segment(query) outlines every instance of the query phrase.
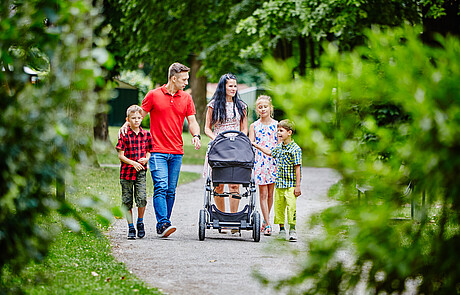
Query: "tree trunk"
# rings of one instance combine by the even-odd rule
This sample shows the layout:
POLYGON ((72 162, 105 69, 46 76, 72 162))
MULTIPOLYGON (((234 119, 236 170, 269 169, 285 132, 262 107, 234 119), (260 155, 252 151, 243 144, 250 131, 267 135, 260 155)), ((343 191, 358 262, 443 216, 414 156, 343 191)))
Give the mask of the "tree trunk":
POLYGON ((293 52, 292 43, 286 39, 279 39, 277 44, 274 50, 274 56, 276 59, 287 60, 288 58, 293 56, 293 52))
POLYGON ((307 54, 307 47, 306 38, 303 36, 299 36, 299 73, 301 76, 305 76, 306 74, 307 54))
POLYGON ((309 49, 310 63, 310 67, 313 69, 317 67, 316 63, 315 54, 315 45, 314 41, 312 37, 310 37, 308 41, 309 43, 309 49))
POLYGON ((96 140, 107 141, 108 139, 108 117, 107 113, 97 113, 95 116, 95 125, 93 129, 94 137, 96 140))
POLYGON ((207 102, 206 93, 207 77, 204 75, 197 75, 202 65, 202 61, 198 59, 194 53, 192 56, 191 66, 190 85, 192 91, 192 95, 196 110, 196 117, 202 133, 204 129, 205 119, 205 114, 207 102))

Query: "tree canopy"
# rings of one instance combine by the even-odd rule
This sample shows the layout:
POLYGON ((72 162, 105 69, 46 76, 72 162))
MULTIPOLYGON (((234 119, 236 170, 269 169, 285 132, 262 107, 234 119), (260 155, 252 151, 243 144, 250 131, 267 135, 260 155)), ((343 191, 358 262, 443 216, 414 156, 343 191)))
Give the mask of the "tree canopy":
MULTIPOLYGON (((363 43, 363 30, 374 25, 394 27, 407 22, 411 24, 420 24, 428 18, 432 19, 443 17, 446 13, 445 1, 428 1, 402 0, 394 1, 344 0, 298 1, 276 0, 255 1, 241 0, 230 3, 223 1, 183 1, 179 3, 150 0, 132 1, 104 0, 105 25, 109 25, 112 42, 108 47, 115 57, 117 62, 113 74, 117 73, 122 69, 136 70, 140 64, 150 76, 155 85, 165 83, 167 68, 173 62, 178 61, 190 65, 195 62, 197 71, 192 73, 191 84, 196 76, 214 81, 227 72, 242 73, 243 82, 263 83, 265 75, 261 67, 262 58, 271 55, 283 59, 293 57, 297 65, 295 72, 305 75, 307 68, 315 68, 319 63, 319 57, 322 51, 322 42, 327 41, 336 42, 341 50, 348 50, 363 43), (247 79, 249 72, 253 78, 247 79)), ((205 102, 201 96, 197 102, 205 102)), ((202 82, 200 87, 206 84, 202 82)))

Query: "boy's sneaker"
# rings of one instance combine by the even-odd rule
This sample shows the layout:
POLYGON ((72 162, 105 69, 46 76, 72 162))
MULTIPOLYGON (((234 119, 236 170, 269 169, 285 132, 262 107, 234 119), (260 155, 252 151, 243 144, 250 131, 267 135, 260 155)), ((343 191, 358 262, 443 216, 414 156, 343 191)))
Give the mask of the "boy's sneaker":
POLYGON ((278 238, 281 239, 285 240, 286 238, 286 232, 284 229, 279 231, 278 238))
POLYGON ((297 240, 296 230, 295 232, 295 230, 291 230, 289 234, 289 241, 294 242, 298 241, 297 240))
POLYGON ((145 235, 144 223, 140 222, 138 222, 137 225, 137 234, 139 238, 143 238, 145 235))
POLYGON ((166 238, 170 235, 176 231, 176 227, 172 226, 173 225, 164 224, 161 228, 157 230, 158 236, 161 238, 166 238))
POLYGON ((129 240, 135 240, 136 232, 137 231, 133 228, 129 228, 128 237, 129 240))

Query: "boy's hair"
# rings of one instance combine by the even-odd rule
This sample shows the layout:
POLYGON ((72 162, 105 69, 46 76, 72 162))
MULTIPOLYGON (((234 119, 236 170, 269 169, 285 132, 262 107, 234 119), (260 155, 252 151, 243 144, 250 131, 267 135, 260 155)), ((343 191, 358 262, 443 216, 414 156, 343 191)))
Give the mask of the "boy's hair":
MULTIPOLYGON (((260 95, 256 100, 255 105, 257 106, 260 101, 264 100, 268 101, 268 102, 270 106, 270 117, 273 117, 274 113, 274 110, 271 97, 266 95, 260 95)), ((259 116, 261 116, 258 113, 256 114, 259 116)))
POLYGON ((282 121, 278 122, 278 127, 281 127, 289 131, 292 131, 293 134, 295 131, 295 123, 290 120, 286 119, 284 120, 280 120, 282 121))
POLYGON ((182 64, 175 62, 177 63, 173 63, 169 68, 168 73, 168 80, 172 77, 179 73, 184 72, 189 72, 190 70, 190 68, 182 64))
POLYGON ((142 108, 140 106, 136 105, 132 105, 129 107, 128 108, 126 112, 127 117, 129 117, 130 114, 138 112, 141 114, 142 114, 142 108))

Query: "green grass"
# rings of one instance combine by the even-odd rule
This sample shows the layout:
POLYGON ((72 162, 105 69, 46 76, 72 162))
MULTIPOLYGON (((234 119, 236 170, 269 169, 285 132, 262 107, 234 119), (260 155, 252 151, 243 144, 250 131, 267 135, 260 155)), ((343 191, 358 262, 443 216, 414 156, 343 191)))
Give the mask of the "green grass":
POLYGON ((184 153, 183 164, 198 165, 204 165, 204 161, 206 154, 207 146, 209 142, 210 138, 205 135, 201 136, 202 140, 201 141, 202 145, 200 149, 196 151, 194 145, 191 144, 192 136, 190 133, 183 133, 182 138, 183 136, 184 147, 183 145, 184 151, 184 153))
MULTIPOLYGON (((19 276, 13 276, 7 272, 3 273, 7 278, 2 277, 2 283, 8 287, 12 293, 22 291, 28 294, 144 294, 162 294, 154 288, 149 287, 126 269, 122 263, 116 261, 111 254, 111 248, 109 240, 105 236, 93 232, 83 231, 79 233, 66 230, 59 234, 53 243, 45 260, 41 263, 30 263, 19 276)), ((75 177, 74 185, 66 187, 66 198, 72 203, 76 203, 84 198, 95 196, 102 196, 106 201, 107 208, 121 205, 121 188, 119 182, 119 168, 103 167, 99 168, 89 167, 81 167, 75 177)), ((180 172, 179 185, 198 179, 201 174, 185 172, 180 172)), ((149 196, 154 192, 151 178, 147 178, 147 192, 149 196)), ((92 211, 84 214, 94 222, 98 222, 92 211)))
MULTIPOLYGON (((105 144, 99 143, 96 149, 97 157, 99 164, 118 164, 120 163, 115 147, 117 143, 118 134, 119 127, 109 127, 109 143, 105 144)), ((206 153, 207 144, 209 143, 209 138, 203 134, 202 139, 202 146, 200 150, 195 150, 195 149, 191 142, 192 138, 191 133, 184 133, 182 134, 184 145, 184 153, 183 164, 196 165, 203 165, 206 153)))
POLYGON ((21 282, 24 292, 32 294, 131 294, 135 293, 144 294, 162 294, 155 289, 149 287, 128 271, 122 263, 116 261, 110 252, 110 244, 107 238, 86 232, 78 233, 67 231, 60 234, 53 245, 44 263, 30 265, 23 273, 24 278, 21 282))

